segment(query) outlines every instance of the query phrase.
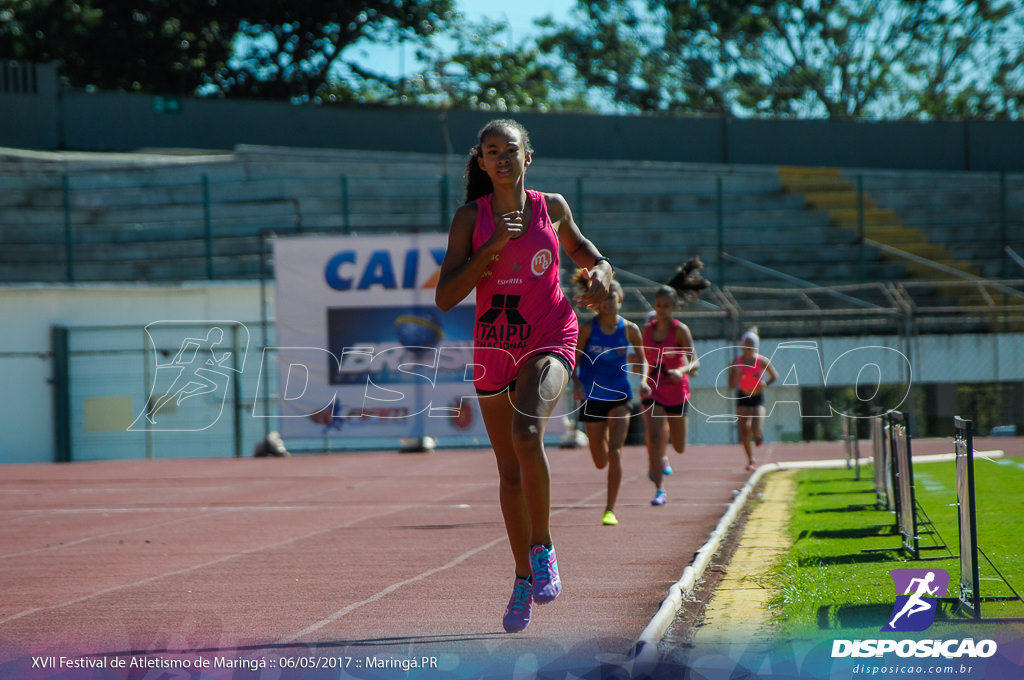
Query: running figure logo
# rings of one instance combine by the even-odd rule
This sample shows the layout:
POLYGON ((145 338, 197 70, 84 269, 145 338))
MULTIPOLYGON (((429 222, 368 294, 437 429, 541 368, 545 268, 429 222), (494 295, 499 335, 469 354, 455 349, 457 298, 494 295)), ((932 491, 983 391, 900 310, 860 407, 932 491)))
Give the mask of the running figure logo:
POLYGON ((897 594, 894 606, 888 623, 880 630, 885 631, 916 632, 925 630, 933 624, 937 606, 936 598, 945 597, 950 579, 948 573, 942 569, 895 569, 890 572, 897 594))
POLYGON ((127 430, 148 429, 152 431, 202 431, 214 425, 221 416, 233 373, 241 373, 248 347, 249 333, 245 326, 234 322, 177 322, 163 321, 146 325, 146 334, 156 360, 156 369, 146 407, 127 430), (161 412, 172 404, 176 407, 193 398, 211 394, 215 405, 206 407, 177 419, 174 425, 162 421, 161 412), (237 327, 241 329, 239 340, 239 357, 234 357, 232 343, 224 328, 237 327), (162 363, 158 357, 170 355, 165 348, 170 342, 179 347, 170 361, 162 363), (207 326, 199 333, 194 334, 196 324, 207 326), (193 331, 182 337, 189 330, 193 331))

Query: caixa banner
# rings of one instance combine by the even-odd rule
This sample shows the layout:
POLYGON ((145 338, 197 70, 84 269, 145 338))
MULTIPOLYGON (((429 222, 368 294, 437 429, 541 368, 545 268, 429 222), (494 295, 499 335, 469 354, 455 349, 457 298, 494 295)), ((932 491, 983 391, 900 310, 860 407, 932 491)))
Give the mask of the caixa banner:
POLYGON ((282 434, 287 437, 486 437, 472 382, 474 307, 473 295, 448 313, 439 312, 434 303, 434 293, 446 245, 445 233, 380 237, 296 237, 275 239, 277 358, 282 434))

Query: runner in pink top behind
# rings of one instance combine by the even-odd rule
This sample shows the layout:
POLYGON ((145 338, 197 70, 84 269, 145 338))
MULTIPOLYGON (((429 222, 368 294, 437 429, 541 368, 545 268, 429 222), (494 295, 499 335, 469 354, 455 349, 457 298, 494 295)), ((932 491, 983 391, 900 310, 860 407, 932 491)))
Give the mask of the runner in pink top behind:
POLYGON ((692 337, 689 342, 689 349, 686 349, 686 338, 689 333, 688 327, 677 319, 670 318, 668 329, 659 341, 655 339, 658 329, 658 320, 656 316, 649 320, 644 330, 643 339, 646 359, 657 362, 653 367, 660 375, 649 378, 648 385, 650 391, 647 401, 670 408, 682 407, 690 399, 690 381, 687 366, 687 355, 692 353, 692 337))
POLYGON ((658 506, 668 502, 664 488, 664 477, 674 472, 666 455, 668 440, 672 443, 674 450, 681 455, 685 450, 689 400, 689 379, 700 367, 689 328, 671 315, 679 306, 678 295, 673 288, 665 286, 659 289, 655 297, 654 314, 645 327, 643 335, 644 352, 650 368, 647 381, 641 387, 650 479, 655 484, 656 492, 650 504, 658 506))
POLYGON ((482 416, 497 460, 500 504, 515 564, 513 589, 501 623, 507 632, 524 631, 532 617, 532 605, 552 602, 562 590, 550 528, 550 473, 543 440, 545 428, 567 385, 574 361, 578 330, 574 312, 560 292, 558 277, 558 245, 578 266, 586 269, 587 290, 576 299, 585 307, 595 307, 607 296, 613 272, 610 262, 581 233, 563 196, 525 190, 525 173, 533 158, 527 130, 515 120, 496 120, 483 127, 467 161, 465 203, 454 214, 435 295, 437 306, 446 313, 477 288, 477 302, 475 379, 482 416))
POLYGON ((729 381, 729 390, 736 390, 736 412, 740 441, 747 459, 746 470, 751 471, 757 469, 753 454, 753 448, 763 443, 763 424, 765 417, 764 390, 779 377, 776 369, 767 358, 758 353, 759 339, 755 328, 748 331, 741 337, 741 353, 734 361, 730 368, 729 381))

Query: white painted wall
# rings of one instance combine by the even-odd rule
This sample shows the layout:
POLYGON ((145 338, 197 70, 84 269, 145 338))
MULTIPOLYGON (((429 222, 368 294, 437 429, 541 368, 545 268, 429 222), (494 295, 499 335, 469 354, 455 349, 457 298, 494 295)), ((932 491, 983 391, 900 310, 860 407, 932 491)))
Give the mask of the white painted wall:
MULTIPOLYGON (((62 286, 25 285, 0 287, 0 372, 4 388, 0 394, 0 463, 48 462, 54 460, 54 427, 51 358, 26 356, 20 353, 48 353, 51 348, 50 330, 52 326, 138 326, 141 347, 142 328, 149 323, 162 320, 235 320, 245 323, 261 319, 260 285, 252 282, 216 282, 173 285, 91 285, 81 284, 62 286)), ((270 285, 268 295, 272 298, 274 288, 270 285)))

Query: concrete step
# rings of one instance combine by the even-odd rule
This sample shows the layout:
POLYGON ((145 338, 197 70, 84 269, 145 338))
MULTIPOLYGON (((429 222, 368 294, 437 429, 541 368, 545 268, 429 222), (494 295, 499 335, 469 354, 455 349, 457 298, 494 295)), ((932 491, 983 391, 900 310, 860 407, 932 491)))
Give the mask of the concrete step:
MULTIPOLYGON (((740 247, 751 247, 768 252, 799 250, 801 257, 806 257, 805 247, 816 247, 823 251, 852 244, 855 239, 841 230, 813 228, 732 228, 725 231, 723 240, 725 249, 730 250, 740 247)), ((588 229, 583 232, 603 249, 612 247, 651 250, 665 247, 678 248, 700 247, 717 249, 719 245, 718 231, 714 229, 675 228, 658 230, 644 233, 642 240, 638 241, 637 232, 588 229)))
MULTIPOLYGON (((713 194, 673 193, 648 194, 628 193, 602 193, 596 192, 584 194, 582 206, 585 214, 600 212, 687 213, 717 211, 717 197, 713 194)), ((722 209, 725 214, 748 211, 800 211, 803 207, 799 197, 778 193, 768 194, 753 193, 727 196, 723 197, 722 209)), ((575 213, 580 211, 574 196, 566 195, 575 213)))
MULTIPOLYGON (((776 210, 765 210, 761 211, 744 211, 724 213, 724 225, 727 230, 735 228, 774 229, 791 229, 814 228, 824 230, 827 226, 826 215, 808 211, 776 210)), ((645 215, 642 224, 644 231, 651 232, 663 229, 717 229, 719 215, 714 211, 695 211, 687 214, 661 213, 653 213, 645 215)), ((582 218, 584 230, 588 233, 598 233, 603 230, 637 229, 638 221, 635 213, 584 213, 582 218)))
MULTIPOLYGON (((982 224, 998 225, 1001 213, 997 205, 990 205, 986 207, 965 205, 954 208, 942 205, 925 207, 920 206, 900 209, 899 213, 907 224, 933 225, 957 225, 966 226, 982 224)), ((1019 221, 1024 219, 1024 208, 1013 207, 1007 210, 1007 220, 1012 221, 1019 221)))
MULTIPOLYGON (((940 280, 944 279, 959 280, 955 275, 945 272, 941 269, 924 263, 892 257, 892 259, 903 263, 911 277, 927 280, 940 280)), ((969 263, 953 260, 942 260, 927 258, 942 267, 954 269, 963 273, 976 275, 977 273, 969 263)))
MULTIPOLYGON (((960 226, 915 225, 907 223, 907 226, 916 228, 918 232, 931 241, 944 244, 952 249, 986 245, 1002 249, 1002 237, 1001 230, 998 225, 973 225, 969 228, 960 226)), ((1017 233, 1009 229, 1007 234, 1010 242, 1024 242, 1024 224, 1017 233)))
MULTIPOLYGON (((217 257, 258 252, 258 234, 263 230, 366 234, 445 232, 461 197, 464 156, 306 149, 238 148, 235 153, 184 160, 156 154, 78 156, 78 161, 34 162, 16 169, 0 160, 0 238, 13 248, 5 262, 41 260, 62 252, 64 240, 64 177, 69 178, 72 238, 83 267, 107 253, 140 262, 134 269, 164 276, 150 260, 205 256, 204 174, 217 257), (441 196, 441 175, 447 175, 447 196, 441 196)), ((580 161, 536 158, 530 172, 530 185, 566 195, 585 234, 615 258, 641 271, 664 270, 669 277, 684 259, 698 252, 710 263, 718 249, 717 190, 722 188, 726 249, 731 253, 800 277, 827 283, 858 276, 856 175, 861 175, 866 190, 864 223, 871 237, 943 262, 975 262, 976 271, 1001 270, 1002 252, 991 252, 992 206, 998 203, 998 176, 993 173, 844 172, 836 168, 744 167, 667 163, 580 161)), ((1007 176, 1011 209, 1008 233, 1024 235, 1024 179, 1007 176)), ((907 264, 870 252, 865 268, 881 279, 909 275, 907 264)), ((778 280, 733 268, 739 280, 778 284, 778 280)))
MULTIPOLYGON (((201 258, 206 256, 207 242, 203 239, 192 238, 183 240, 124 243, 78 244, 74 248, 74 263, 114 261, 152 260, 182 258, 201 258)), ((6 246, 0 254, 0 262, 27 265, 52 261, 57 254, 51 244, 19 244, 6 246)), ((229 238, 223 237, 215 239, 210 243, 214 256, 227 256, 260 254, 260 237, 254 236, 229 238)), ((65 254, 62 245, 58 260, 63 261, 65 254)))
MULTIPOLYGON (((763 251, 729 253, 790 276, 824 285, 859 282, 859 267, 857 258, 853 252, 837 258, 810 261, 793 255, 790 259, 764 257, 763 251)), ((617 249, 607 251, 616 263, 616 267, 662 282, 668 281, 683 262, 694 254, 700 254, 705 264, 706 274, 711 279, 720 276, 715 251, 697 252, 693 250, 663 251, 653 253, 649 251, 617 249)), ((781 277, 730 261, 725 261, 726 277, 730 285, 761 283, 773 286, 789 286, 781 277)), ((901 265, 873 260, 866 263, 865 271, 867 280, 892 280, 906 276, 906 268, 901 265)))
MULTIPOLYGON (((879 171, 845 171, 844 176, 854 182, 859 174, 866 190, 873 191, 880 189, 905 193, 934 191, 948 192, 952 195, 976 194, 986 192, 997 193, 1000 182, 999 173, 979 172, 879 171)), ((1024 182, 1018 173, 1007 175, 1007 188, 1024 189, 1024 182)))
MULTIPOLYGON (((67 215, 63 209, 55 208, 18 209, 5 208, 0 210, 0 225, 6 226, 29 225, 63 225, 68 217, 72 226, 97 225, 109 225, 117 227, 145 224, 164 224, 205 218, 205 209, 201 203, 185 204, 144 205, 110 207, 105 205, 98 205, 90 207, 73 207, 67 215)), ((271 199, 232 203, 213 203, 208 207, 211 220, 237 220, 251 218, 268 218, 287 217, 297 221, 298 216, 296 202, 289 200, 276 200, 271 199)))
POLYGON ((828 211, 829 223, 835 226, 851 228, 857 228, 862 220, 865 227, 874 226, 897 226, 902 223, 893 210, 883 209, 865 209, 862 213, 856 209, 835 209, 828 211))
POLYGON ((865 187, 865 192, 876 200, 880 205, 899 210, 921 208, 967 210, 998 207, 999 195, 997 190, 975 191, 959 188, 936 190, 936 186, 924 186, 907 189, 901 189, 890 186, 879 186, 871 188, 865 187))
POLYGON ((865 227, 865 237, 882 242, 899 248, 901 244, 927 243, 927 239, 916 228, 887 224, 882 225, 869 225, 865 227))
MULTIPOLYGON (((206 238, 206 220, 201 218, 177 219, 173 222, 120 224, 75 224, 71 230, 70 239, 75 245, 157 241, 164 240, 172 241, 184 238, 206 238)), ((286 231, 294 231, 301 226, 293 215, 243 217, 221 217, 212 219, 209 227, 214 239, 257 235, 264 231, 279 229, 286 231)), ((0 227, 5 244, 65 243, 65 227, 55 224, 37 225, 13 225, 0 227)))
MULTIPOLYGON (((818 191, 804 194, 805 198, 805 203, 808 208, 822 210, 836 210, 841 209, 858 211, 860 202, 857 193, 845 190, 844 191, 818 191)), ((865 196, 863 200, 863 207, 866 211, 871 210, 876 210, 877 206, 870 196, 865 196)))
MULTIPOLYGON (((207 280, 207 259, 201 258, 178 258, 149 260, 113 261, 108 260, 74 262, 74 282, 163 281, 207 280)), ((30 267, 22 265, 0 262, 0 280, 10 283, 33 282, 61 282, 67 280, 64 262, 35 263, 30 267)), ((212 259, 214 279, 243 279, 252 280, 260 278, 260 258, 255 255, 216 256, 212 259)), ((272 278, 271 268, 267 265, 266 274, 272 278)))
POLYGON ((781 166, 778 171, 783 190, 790 193, 804 194, 813 193, 838 193, 850 191, 853 187, 853 182, 843 177, 841 171, 835 168, 810 168, 781 166))

